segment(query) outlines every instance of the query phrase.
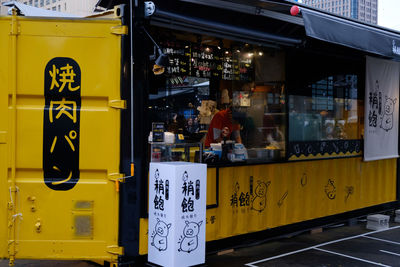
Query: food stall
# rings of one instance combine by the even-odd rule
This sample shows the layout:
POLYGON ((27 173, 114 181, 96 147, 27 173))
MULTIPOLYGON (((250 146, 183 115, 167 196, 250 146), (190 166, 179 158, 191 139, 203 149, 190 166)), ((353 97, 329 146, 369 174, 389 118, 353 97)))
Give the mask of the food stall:
MULTIPOLYGON (((366 107, 367 56, 397 62, 400 56, 392 46, 400 45, 399 33, 302 6, 300 14, 289 15, 293 2, 276 0, 266 1, 201 1, 183 0, 138 3, 132 8, 134 25, 132 39, 133 66, 131 99, 122 121, 131 121, 133 131, 127 126, 122 126, 122 137, 128 146, 122 148, 123 168, 128 172, 134 162, 136 179, 121 185, 121 242, 128 257, 147 254, 148 228, 148 207, 155 202, 148 198, 148 167, 150 162, 175 161, 207 162, 207 196, 206 237, 208 249, 221 248, 224 241, 243 240, 243 234, 257 233, 259 237, 271 236, 302 230, 380 210, 398 207, 397 154, 377 160, 369 161, 364 159, 366 107), (227 127, 212 121, 221 115, 229 122, 227 127), (156 61, 163 56, 168 56, 168 64, 162 65, 156 61)), ((395 117, 398 118, 398 105, 394 105, 395 117)))

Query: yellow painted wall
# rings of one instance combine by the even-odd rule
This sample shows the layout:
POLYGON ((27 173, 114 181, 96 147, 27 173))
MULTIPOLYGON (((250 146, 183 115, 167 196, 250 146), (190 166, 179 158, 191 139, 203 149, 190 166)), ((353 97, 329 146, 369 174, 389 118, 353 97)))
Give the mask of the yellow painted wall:
POLYGON ((118 246, 118 211, 119 195, 111 178, 119 172, 120 154, 120 109, 111 108, 110 101, 120 100, 120 86, 121 36, 112 33, 112 28, 120 25, 120 20, 64 20, 52 19, 48 20, 18 17, 16 23, 18 31, 15 37, 10 35, 10 17, 0 18, 0 55, 4 60, 0 66, 0 234, 0 257, 9 257, 7 243, 14 238, 16 258, 53 259, 100 259, 115 261, 120 250, 118 246), (46 64, 55 57, 70 57, 79 64, 81 71, 80 151, 79 158, 80 180, 73 189, 66 191, 55 191, 45 185, 43 175, 44 80, 46 64), (7 203, 11 201, 9 190, 14 180, 18 191, 12 194, 15 209, 7 209, 7 203), (16 62, 12 57, 12 38, 16 38, 16 62), (12 65, 16 63, 16 80, 12 83, 12 65), (16 110, 13 104, 12 97, 16 89, 16 110), (88 235, 76 234, 80 231, 90 231, 88 235), (16 142, 10 141, 14 134, 16 142), (16 133, 12 131, 15 122, 16 133), (8 228, 10 221, 13 226, 8 228))
MULTIPOLYGON (((219 177, 219 207, 207 210, 206 231, 206 240, 210 241, 253 232, 336 214, 389 202, 396 200, 396 159, 382 160, 370 162, 362 162, 362 158, 345 158, 327 160, 294 162, 290 163, 275 164, 220 168, 219 177), (251 190, 251 178, 253 181, 251 190)), ((207 204, 215 203, 215 180, 216 168, 208 168, 207 189, 212 191, 207 192, 207 204)), ((147 253, 147 236, 143 234, 147 231, 142 231, 141 240, 141 254, 147 253)), ((146 229, 146 219, 141 219, 141 228, 146 229)))

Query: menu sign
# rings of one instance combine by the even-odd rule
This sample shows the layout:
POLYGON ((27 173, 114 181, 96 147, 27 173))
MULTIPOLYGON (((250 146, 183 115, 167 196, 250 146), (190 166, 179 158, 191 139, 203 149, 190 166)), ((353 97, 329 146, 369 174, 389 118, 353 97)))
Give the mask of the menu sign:
POLYGON ((244 81, 251 81, 254 72, 253 59, 253 55, 250 53, 245 53, 240 55, 238 70, 239 68, 239 80, 244 81))
POLYGON ((234 75, 233 68, 233 64, 232 55, 228 53, 227 52, 223 58, 223 62, 222 79, 225 80, 233 80, 233 73, 234 75))
POLYGON ((173 82, 174 85, 180 85, 186 76, 190 76, 202 78, 216 78, 226 80, 247 81, 251 81, 254 71, 253 55, 250 53, 244 53, 237 51, 225 51, 216 47, 212 46, 197 45, 192 43, 176 42, 167 42, 162 44, 164 54, 168 55, 169 59, 169 65, 166 69, 168 74, 174 78, 175 83, 173 82))
POLYGON ((163 53, 169 56, 169 65, 166 69, 168 74, 176 76, 188 76, 190 69, 190 48, 189 44, 187 44, 176 42, 166 42, 168 43, 162 44, 163 48, 163 53))
POLYGON ((192 46, 191 59, 191 72, 192 76, 204 78, 217 78, 221 77, 222 63, 221 61, 220 50, 214 47, 192 46))

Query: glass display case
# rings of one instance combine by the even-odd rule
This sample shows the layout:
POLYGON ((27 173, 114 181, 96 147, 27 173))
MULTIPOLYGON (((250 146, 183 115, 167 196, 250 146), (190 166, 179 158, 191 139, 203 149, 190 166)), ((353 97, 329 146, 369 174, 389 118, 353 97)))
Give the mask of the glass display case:
POLYGON ((203 163, 202 156, 202 151, 203 147, 201 142, 194 143, 150 143, 150 162, 159 162, 182 161, 199 163, 203 163))

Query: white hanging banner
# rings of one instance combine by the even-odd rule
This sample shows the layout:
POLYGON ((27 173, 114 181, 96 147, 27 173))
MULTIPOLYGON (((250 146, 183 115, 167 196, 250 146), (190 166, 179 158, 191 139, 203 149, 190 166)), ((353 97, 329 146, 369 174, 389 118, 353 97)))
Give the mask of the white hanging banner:
POLYGON ((368 161, 398 157, 398 122, 399 116, 399 87, 400 63, 392 61, 379 59, 371 57, 367 57, 366 66, 365 103, 364 150, 364 160, 368 161))

